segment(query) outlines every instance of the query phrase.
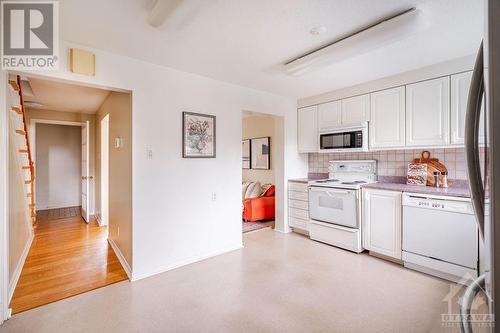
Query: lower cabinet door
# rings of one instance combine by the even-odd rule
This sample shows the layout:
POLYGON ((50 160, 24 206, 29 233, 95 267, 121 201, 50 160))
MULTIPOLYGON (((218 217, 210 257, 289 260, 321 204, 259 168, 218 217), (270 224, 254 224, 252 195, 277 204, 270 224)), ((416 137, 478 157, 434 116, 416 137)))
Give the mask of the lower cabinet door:
POLYGON ((402 241, 401 237, 402 229, 402 193, 400 192, 370 189, 363 189, 363 238, 364 248, 383 255, 397 259, 401 259, 402 253, 402 241))

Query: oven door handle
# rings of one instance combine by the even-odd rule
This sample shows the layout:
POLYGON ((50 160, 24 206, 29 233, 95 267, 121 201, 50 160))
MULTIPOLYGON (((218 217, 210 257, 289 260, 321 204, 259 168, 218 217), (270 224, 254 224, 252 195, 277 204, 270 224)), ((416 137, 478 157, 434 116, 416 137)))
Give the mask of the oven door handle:
POLYGON ((312 191, 320 192, 325 193, 329 195, 334 194, 351 194, 351 191, 347 190, 328 189, 326 189, 318 187, 311 186, 310 189, 312 191))

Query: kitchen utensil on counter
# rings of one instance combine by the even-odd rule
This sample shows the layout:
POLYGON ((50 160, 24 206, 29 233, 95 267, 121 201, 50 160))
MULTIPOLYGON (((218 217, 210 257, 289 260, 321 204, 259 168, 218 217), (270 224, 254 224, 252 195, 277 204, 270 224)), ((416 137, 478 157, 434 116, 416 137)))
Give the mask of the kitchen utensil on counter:
POLYGON ((425 186, 427 182, 427 178, 428 174, 427 167, 428 167, 426 163, 409 163, 408 165, 407 176, 407 184, 414 185, 420 185, 425 186))
MULTIPOLYGON (((423 151, 420 158, 415 158, 412 163, 422 163, 427 164, 427 186, 434 186, 435 182, 434 176, 434 172, 439 172, 440 175, 443 172, 448 172, 446 166, 439 162, 438 158, 431 158, 431 153, 428 151, 423 151)), ((442 184, 438 179, 438 186, 442 184)))

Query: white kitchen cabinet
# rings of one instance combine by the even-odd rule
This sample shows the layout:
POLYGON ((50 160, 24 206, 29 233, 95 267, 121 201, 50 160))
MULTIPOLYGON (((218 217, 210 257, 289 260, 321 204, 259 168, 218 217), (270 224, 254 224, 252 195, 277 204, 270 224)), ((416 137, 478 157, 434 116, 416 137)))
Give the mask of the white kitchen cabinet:
POLYGON ((289 181, 288 184, 288 222, 289 226, 293 228, 294 231, 303 232, 301 233, 308 232, 309 228, 309 218, 308 195, 308 184, 289 181))
POLYGON ((384 90, 373 93, 370 96, 371 105, 370 110, 370 121, 369 128, 370 148, 392 148, 405 146, 405 86, 384 90))
MULTIPOLYGON (((451 76, 451 126, 450 131, 451 135, 450 142, 453 145, 464 145, 465 123, 465 118, 467 109, 468 97, 472 76, 472 71, 456 74, 451 76)), ((484 143, 484 126, 480 126, 480 143, 484 143)), ((484 102, 481 112, 481 125, 484 121, 484 102)))
POLYGON ((450 133, 449 129, 450 117, 450 76, 424 81, 412 84, 406 86, 406 146, 444 146, 449 144, 450 140, 450 133))
POLYGON ((298 149, 299 153, 317 152, 319 147, 318 144, 319 140, 318 133, 318 106, 311 106, 298 109, 298 149))
POLYGON ((402 256, 402 241, 401 237, 402 231, 402 192, 371 189, 363 189, 363 236, 364 234, 363 244, 366 249, 380 254, 400 260, 402 256))
POLYGON ((319 131, 325 131, 337 128, 341 125, 341 105, 342 105, 341 101, 334 101, 328 103, 320 104, 318 107, 318 113, 319 131))
POLYGON ((341 100, 341 115, 342 125, 356 125, 362 122, 370 120, 370 94, 366 94, 362 95, 344 99, 341 100))

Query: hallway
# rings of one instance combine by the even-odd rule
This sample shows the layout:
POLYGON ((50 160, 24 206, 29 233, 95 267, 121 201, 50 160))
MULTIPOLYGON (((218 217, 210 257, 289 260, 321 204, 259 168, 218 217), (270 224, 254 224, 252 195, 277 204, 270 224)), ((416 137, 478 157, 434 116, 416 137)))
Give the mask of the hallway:
MULTIPOLYGON (((35 230, 35 236, 10 305, 14 314, 98 288, 128 279, 127 276, 113 250, 107 240, 107 227, 100 227, 94 220, 87 225, 79 215, 74 217, 55 219, 40 219, 35 230)), ((61 215, 63 213, 53 212, 45 216, 61 215)))

